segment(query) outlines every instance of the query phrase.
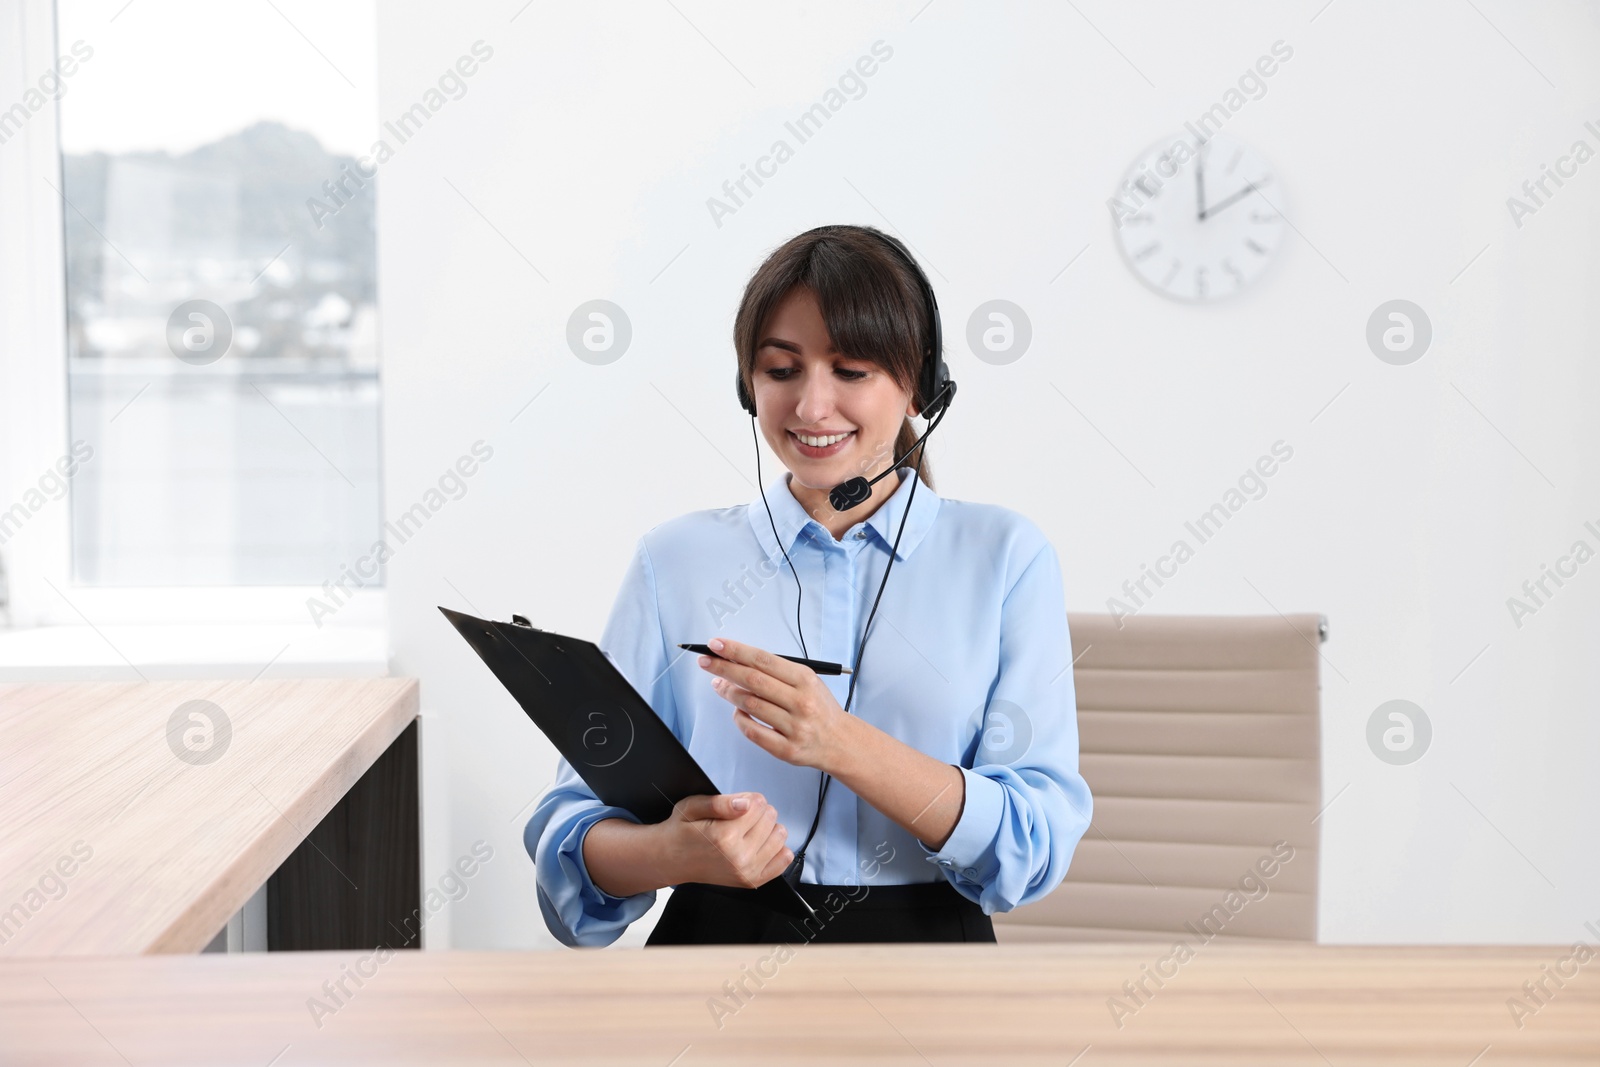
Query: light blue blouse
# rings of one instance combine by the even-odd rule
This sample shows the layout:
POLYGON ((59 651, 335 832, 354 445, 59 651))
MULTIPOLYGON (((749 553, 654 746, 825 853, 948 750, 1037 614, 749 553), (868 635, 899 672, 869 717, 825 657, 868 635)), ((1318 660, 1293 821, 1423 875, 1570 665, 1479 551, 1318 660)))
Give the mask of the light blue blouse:
MULTIPOLYGON (((991 915, 1038 899, 1059 885, 1092 814, 1092 798, 1080 773, 1072 656, 1059 560, 1052 545, 1028 518, 999 506, 943 499, 920 481, 863 657, 851 712, 931 757, 962 767, 966 797, 958 823, 940 851, 932 850, 834 780, 800 880, 831 885, 887 885, 945 880, 991 915)), ((722 793, 758 791, 777 807, 791 849, 799 848, 814 818, 820 771, 784 763, 743 736, 732 721, 733 706, 716 693, 695 655, 675 646, 722 636, 788 655, 803 655, 795 626, 795 579, 776 544, 766 508, 758 495, 749 504, 690 513, 653 527, 638 543, 598 646, 687 747, 722 793)), ((791 494, 785 470, 766 489, 766 500, 804 590, 801 612, 809 657, 851 665, 912 488, 912 470, 901 468, 899 489, 872 515, 836 540, 791 494)), ((556 779, 525 828, 525 846, 535 862, 539 906, 549 930, 568 946, 607 946, 655 903, 656 891, 616 898, 593 885, 583 860, 582 837, 593 823, 613 816, 639 821, 623 808, 602 805, 565 759, 559 759, 556 779)), ((843 707, 850 676, 823 677, 843 707)))

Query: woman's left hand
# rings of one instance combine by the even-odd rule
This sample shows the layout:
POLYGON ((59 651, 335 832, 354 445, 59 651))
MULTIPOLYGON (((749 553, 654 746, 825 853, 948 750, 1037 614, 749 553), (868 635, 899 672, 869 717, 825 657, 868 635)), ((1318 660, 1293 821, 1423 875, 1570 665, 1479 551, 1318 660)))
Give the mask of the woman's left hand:
POLYGON ((813 670, 758 648, 730 640, 713 638, 708 644, 719 655, 699 657, 699 666, 717 677, 711 681, 718 694, 735 706, 734 721, 745 736, 774 756, 786 762, 833 773, 847 749, 846 736, 854 722, 813 670))

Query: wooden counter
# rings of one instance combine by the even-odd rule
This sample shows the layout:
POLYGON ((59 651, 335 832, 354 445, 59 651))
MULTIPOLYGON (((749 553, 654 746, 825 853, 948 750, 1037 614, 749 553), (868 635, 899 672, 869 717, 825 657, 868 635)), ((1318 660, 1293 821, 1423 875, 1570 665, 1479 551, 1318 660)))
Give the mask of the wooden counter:
POLYGON ((128 683, 48 683, 0 685, 0 956, 197 952, 317 827, 418 715, 417 681, 386 678, 128 683))
POLYGON ((1600 959, 1586 965, 1518 1028, 1505 1003, 1571 947, 1378 947, 1206 944, 1118 1027, 1107 1004, 1167 951, 1154 944, 796 946, 787 961, 760 963, 770 945, 488 953, 398 952, 383 961, 367 953, 283 953, 216 956, 0 961, 0 1059, 9 1064, 232 1064, 280 1067, 311 1064, 635 1064, 647 1067, 815 1063, 1041 1065, 1087 1067, 1162 1063, 1192 1067, 1436 1065, 1442 1067, 1600 1063, 1600 959), (730 998, 724 985, 765 971, 749 997, 730 998))

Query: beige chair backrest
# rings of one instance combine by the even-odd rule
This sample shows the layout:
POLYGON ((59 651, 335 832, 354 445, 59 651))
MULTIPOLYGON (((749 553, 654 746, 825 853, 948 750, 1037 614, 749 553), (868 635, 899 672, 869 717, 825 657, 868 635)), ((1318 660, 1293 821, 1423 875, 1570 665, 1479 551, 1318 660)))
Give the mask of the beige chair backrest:
POLYGON ((1073 614, 1069 618, 1074 656, 1082 773, 1093 795, 1093 819, 1059 888, 1042 900, 993 916, 999 941, 1209 940, 1212 936, 1316 940, 1320 797, 1319 644, 1324 632, 1320 616, 1134 616, 1116 620, 1107 615, 1073 614))

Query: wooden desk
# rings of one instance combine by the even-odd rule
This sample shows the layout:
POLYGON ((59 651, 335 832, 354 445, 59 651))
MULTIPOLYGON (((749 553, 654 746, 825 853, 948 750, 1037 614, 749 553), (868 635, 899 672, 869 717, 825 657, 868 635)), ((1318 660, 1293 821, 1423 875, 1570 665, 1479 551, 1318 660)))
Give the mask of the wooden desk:
POLYGON ((231 1064, 282 1067, 310 1064, 637 1064, 646 1067, 814 1063, 1041 1065, 1086 1067, 1159 1064, 1222 1067, 1403 1064, 1487 1067, 1600 1063, 1600 972, 1592 961, 1518 1031, 1504 1003, 1567 951, 1561 947, 1378 948, 1206 944, 1118 1030, 1106 1002, 1165 950, 1150 944, 837 946, 801 944, 718 1029, 707 1002, 756 967, 770 947, 743 946, 504 953, 399 952, 383 963, 359 953, 284 953, 222 956, 0 961, 0 1056, 9 1064, 231 1064), (359 967, 368 976, 335 1006, 323 987, 359 967), (313 1016, 311 997, 336 1010, 313 1016))
POLYGON ((324 870, 329 879, 360 878, 358 871, 333 869, 339 827, 325 828, 324 820, 412 723, 419 707, 416 680, 381 678, 80 684, 52 683, 0 685, 0 956, 198 952, 287 859, 292 879, 275 905, 280 916, 323 914, 327 909, 305 903, 305 871, 324 870))

